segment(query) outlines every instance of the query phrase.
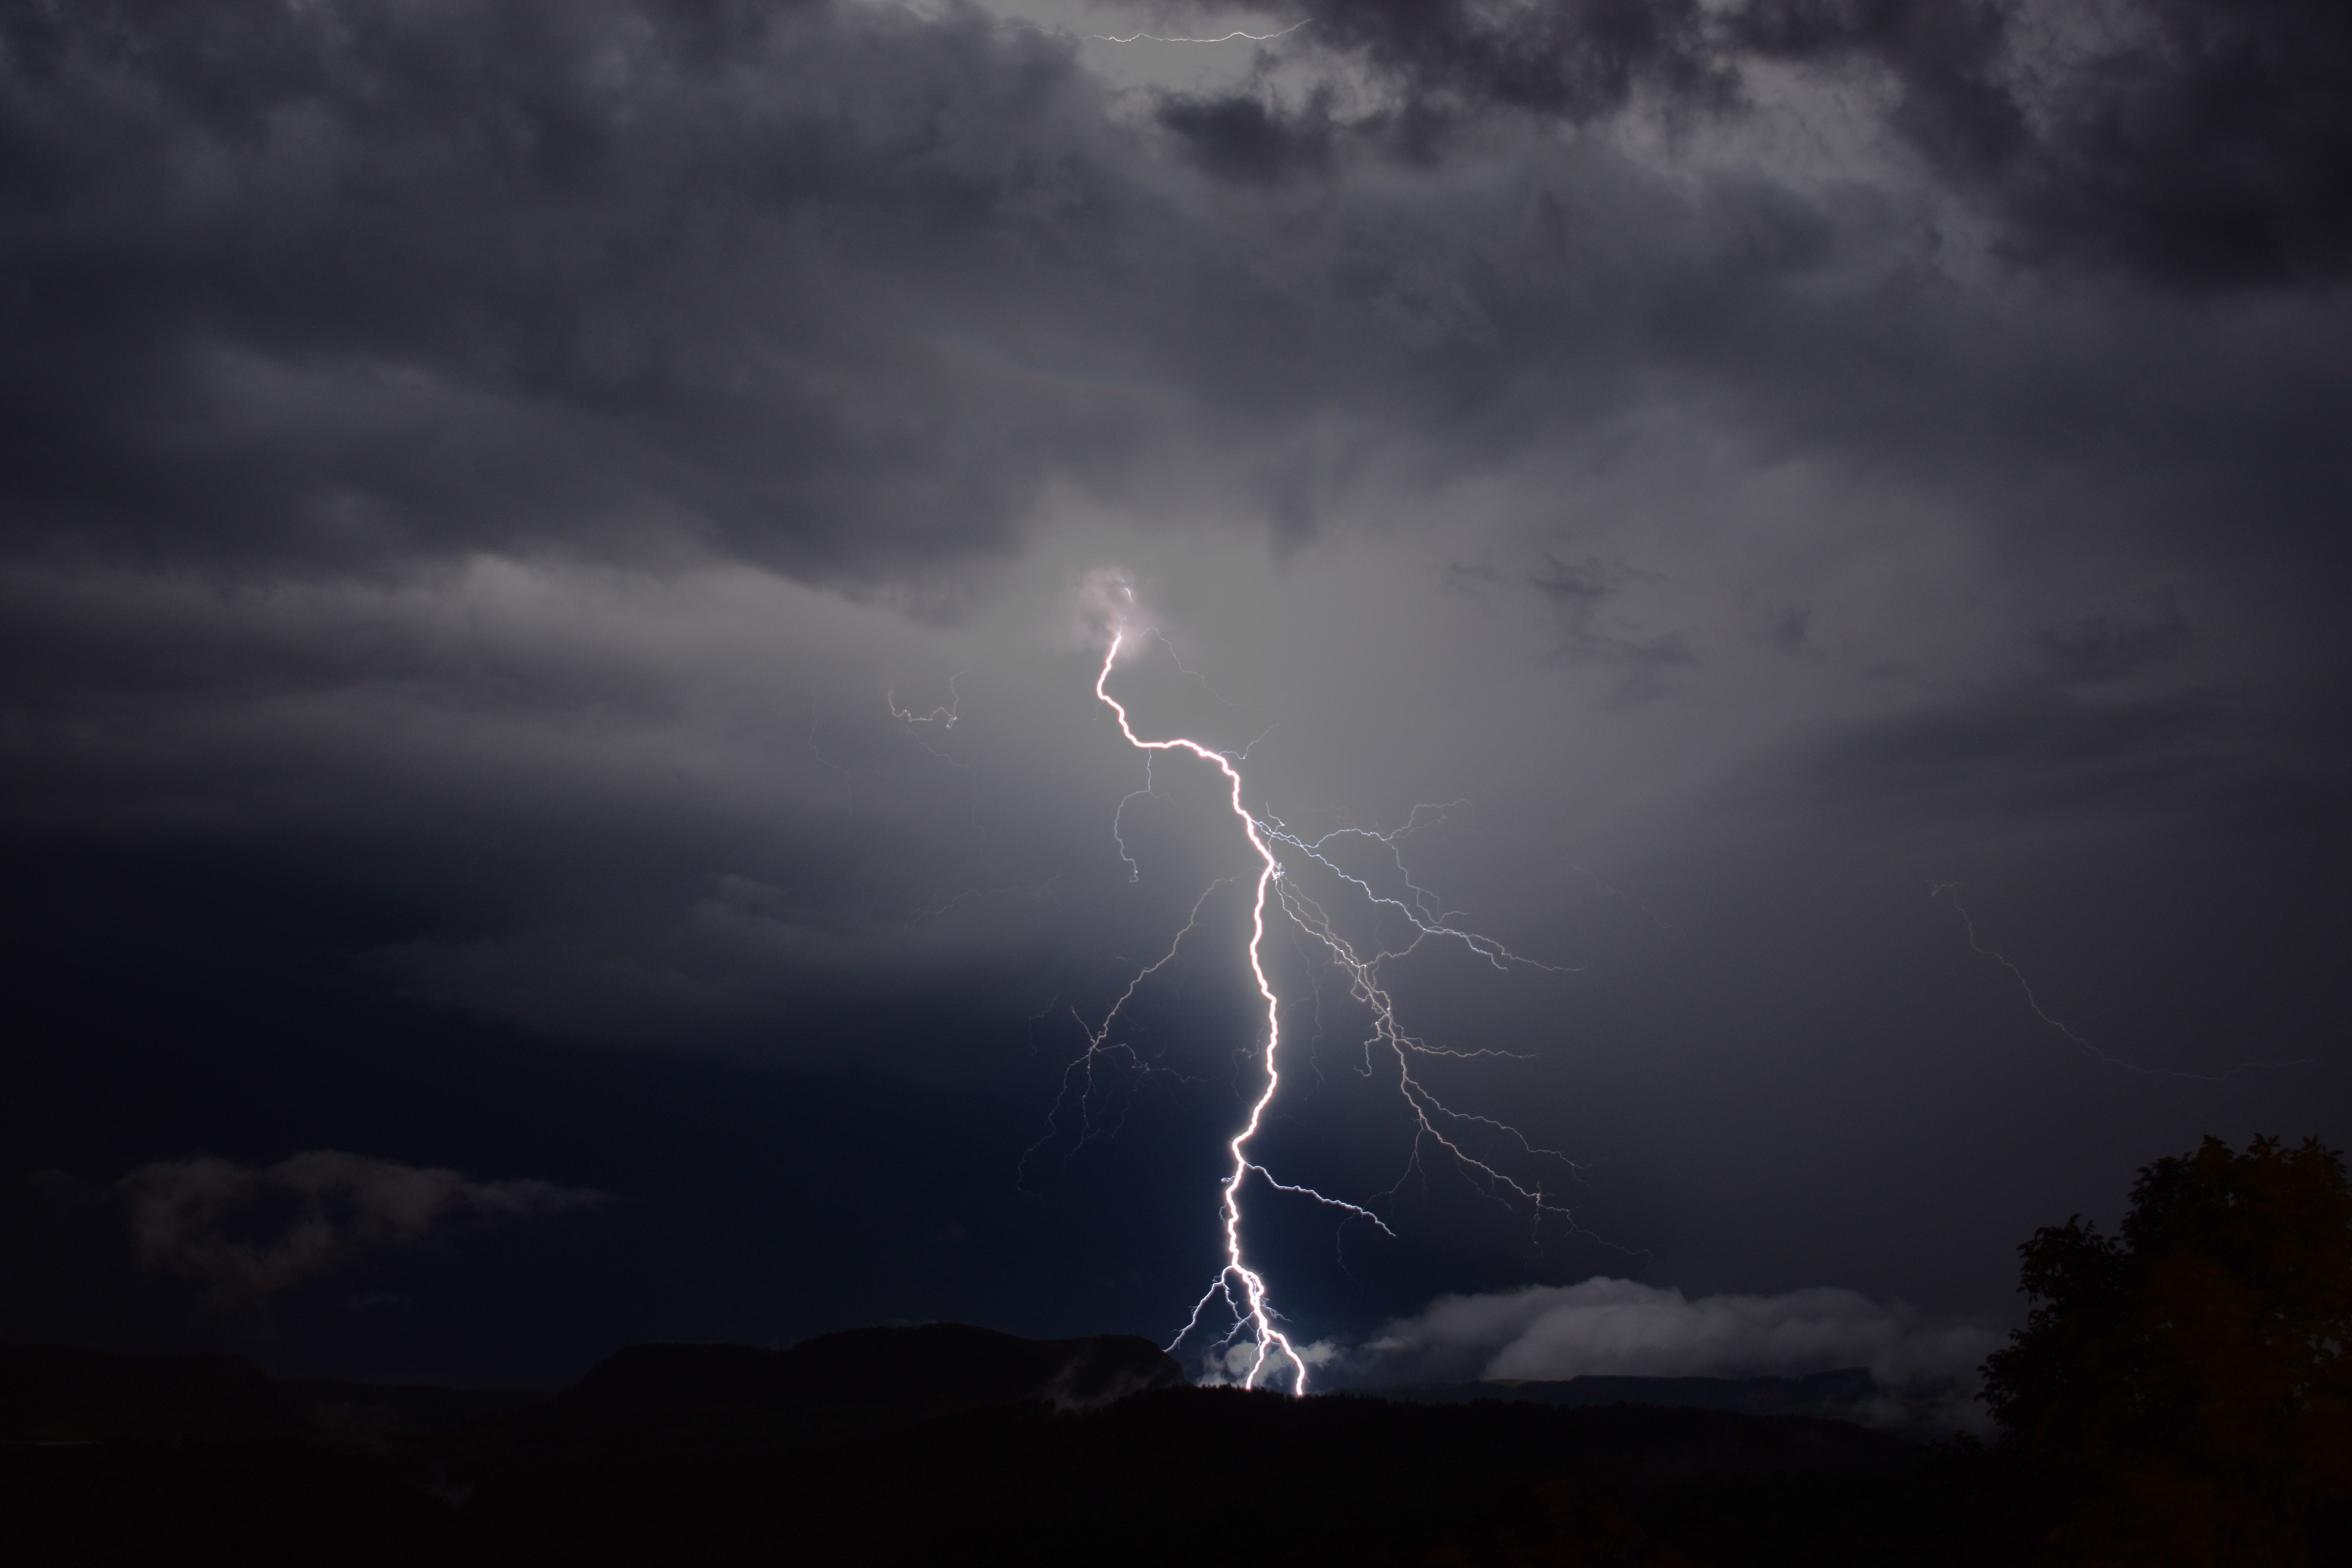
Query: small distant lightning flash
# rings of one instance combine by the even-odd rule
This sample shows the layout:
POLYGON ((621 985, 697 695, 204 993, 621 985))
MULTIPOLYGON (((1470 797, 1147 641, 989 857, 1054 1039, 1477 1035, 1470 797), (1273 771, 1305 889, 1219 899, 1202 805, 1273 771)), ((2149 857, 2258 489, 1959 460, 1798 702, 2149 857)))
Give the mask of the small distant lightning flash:
POLYGON ((962 697, 957 684, 971 671, 969 667, 957 670, 950 678, 949 684, 950 702, 935 707, 928 712, 918 712, 910 709, 901 709, 895 700, 895 687, 886 689, 886 699, 891 717, 904 726, 905 732, 925 750, 944 760, 954 761, 946 752, 924 740, 916 731, 916 726, 937 724, 942 731, 953 730, 958 721, 962 697))
POLYGON ((2037 1018, 2105 1066, 2147 1076, 2175 1078, 2210 1083, 2225 1082, 2242 1073, 2308 1067, 2340 1072, 2329 1063, 2310 1058, 2276 1062, 2242 1062, 2216 1074, 2193 1073, 2175 1068, 2147 1066, 2106 1052, 2044 1009, 2022 969, 2003 953, 1981 944, 1973 918, 1960 900, 1960 883, 1931 880, 1928 884, 1930 899, 1948 899, 1962 923, 1970 951, 2002 966, 2015 979, 2030 1010, 2037 1018))
MULTIPOLYGON (((1127 709, 1108 688, 1122 647, 1152 633, 1131 632, 1122 613, 1116 615, 1093 691, 1115 716, 1125 741, 1150 758, 1160 753, 1185 753, 1216 769, 1225 780, 1230 808, 1257 861, 1246 959, 1265 1019, 1264 1081, 1242 1125, 1226 1144, 1231 1164, 1221 1184, 1225 1263, 1169 1347, 1171 1352, 1197 1331, 1211 1303, 1222 1300, 1234 1321, 1220 1344, 1229 1346, 1246 1334, 1251 1353, 1244 1386, 1279 1377, 1286 1362, 1291 1393, 1303 1395, 1307 1386, 1308 1360, 1280 1327, 1265 1277, 1244 1257, 1243 1191, 1252 1174, 1277 1191, 1302 1196, 1394 1236, 1385 1220, 1368 1207, 1278 1179, 1249 1152, 1281 1085, 1281 1006, 1262 957, 1270 900, 1326 950, 1371 1017, 1365 1071, 1376 1043, 1394 1054, 1399 1089, 1412 1115, 1415 1136, 1405 1176, 1417 1171, 1424 1143, 1444 1150, 1496 1198, 1528 1204, 1538 1226, 1546 1214, 1570 1216, 1537 1185, 1514 1178, 1465 1147, 1462 1129, 1475 1126, 1513 1141, 1527 1153, 1567 1162, 1558 1152, 1539 1149, 1502 1121, 1451 1110, 1412 1070, 1416 1058, 1471 1058, 1508 1053, 1438 1049, 1402 1031, 1379 972, 1384 961, 1403 957, 1431 937, 1457 941, 1499 968, 1517 964, 1559 971, 1521 957, 1491 939, 1456 926, 1426 891, 1405 880, 1412 902, 1384 896, 1328 858, 1334 838, 1365 838, 1384 846, 1404 874, 1397 839, 1419 825, 1421 810, 1395 833, 1346 827, 1310 840, 1291 833, 1276 817, 1259 818, 1245 803, 1237 756, 1185 737, 1146 739, 1137 734, 1127 709), (1379 909, 1402 916, 1414 933, 1401 949, 1363 952, 1340 932, 1324 909, 1286 878, 1278 845, 1324 867, 1379 909)), ((1087 1047, 1065 1077, 1065 1094, 1074 1074, 1116 1048, 1109 1039, 1119 1013, 1145 978, 1167 964, 1199 919, 1198 901, 1191 918, 1163 957, 1140 969, 1098 1027, 1087 1027, 1087 1047)), ((1117 590, 1130 605, 1133 592, 1122 582, 1117 590)))

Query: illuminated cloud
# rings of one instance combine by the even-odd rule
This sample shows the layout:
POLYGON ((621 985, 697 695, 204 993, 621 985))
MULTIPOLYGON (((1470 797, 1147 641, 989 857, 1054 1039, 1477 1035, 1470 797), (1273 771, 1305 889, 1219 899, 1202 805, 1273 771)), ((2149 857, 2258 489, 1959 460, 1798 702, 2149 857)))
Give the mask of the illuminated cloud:
POLYGON ((1384 1368, 1426 1380, 1562 1380, 1588 1375, 1718 1376, 1793 1375, 1860 1365, 1894 1383, 1970 1372, 2002 1337, 1981 1324, 1939 1320, 1899 1304, 1883 1304, 1855 1291, 1825 1287, 1770 1295, 1729 1294, 1687 1297, 1680 1290, 1599 1277, 1570 1287, 1530 1287, 1492 1294, 1441 1296, 1419 1315, 1385 1323, 1365 1344, 1384 1368))

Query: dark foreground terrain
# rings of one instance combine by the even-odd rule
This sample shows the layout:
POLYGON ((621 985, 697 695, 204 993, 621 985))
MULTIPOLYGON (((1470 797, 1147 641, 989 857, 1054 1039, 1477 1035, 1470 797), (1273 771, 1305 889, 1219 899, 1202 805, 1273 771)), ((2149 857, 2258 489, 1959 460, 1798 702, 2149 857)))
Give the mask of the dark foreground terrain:
POLYGON ((1821 1418, 1650 1405, 1282 1396, 1185 1386, 1175 1363, 1139 1339, 1030 1342, 955 1324, 831 1335, 782 1352, 729 1346, 645 1346, 623 1352, 554 1396, 274 1381, 232 1357, 122 1357, 49 1348, 0 1349, 0 1548, 11 1563, 665 1563, 961 1562, 1247 1563, 1965 1564, 2012 1562, 1972 1458, 1821 1418))

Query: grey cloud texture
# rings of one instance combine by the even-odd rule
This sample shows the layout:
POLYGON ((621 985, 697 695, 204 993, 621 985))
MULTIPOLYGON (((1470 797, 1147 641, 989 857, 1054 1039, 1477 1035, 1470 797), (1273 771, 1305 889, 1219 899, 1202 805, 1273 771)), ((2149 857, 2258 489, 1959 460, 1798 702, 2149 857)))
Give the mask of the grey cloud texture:
POLYGON ((1209 96, 1170 94, 1160 107, 1160 121, 1182 140, 1204 167, 1227 177, 1261 184, 1328 169, 1339 143, 1416 162, 1432 159, 1469 123, 1506 110, 1582 125, 1618 113, 1639 97, 1674 106, 1727 107, 1736 96, 1736 77, 1711 34, 1706 7, 1696 0, 1559 0, 1557 4, 1500 6, 1409 0, 1310 0, 1286 14, 1299 18, 1263 58, 1344 59, 1369 79, 1351 92, 1318 80, 1295 109, 1245 89, 1209 96))
MULTIPOLYGON (((1508 1110, 1658 1209, 1591 1218, 1696 1290, 1821 1279, 1991 1300, 2048 1169, 2117 1171, 2209 1129, 2138 1082, 2058 1080, 2052 1044, 1923 889, 1953 879, 2065 1017, 2127 1058, 2209 1068, 2301 1056, 2345 838, 2341 516, 2352 321, 2328 285, 2329 107, 2297 96, 2334 24, 2303 6, 2118 5, 2105 33, 2024 5, 1310 5, 1244 96, 1121 89, 1093 46, 955 5, 228 2, 14 6, 0 41, 0 816, 56 929, 242 994, 299 982, 553 1037, 971 1079, 1057 1066, 1069 1006, 1097 1016, 1236 851, 1177 767, 1126 815, 1145 875, 1128 884, 1110 820, 1145 775, 1091 700, 1089 656, 1060 645, 1070 584, 1108 563, 1141 576, 1198 688, 1153 648, 1120 672, 1144 726, 1249 747, 1252 792, 1296 824, 1402 824, 1418 802, 1473 800, 1415 869, 1510 945, 1577 972, 1538 990, 1413 976, 1414 1025, 1456 1047, 1545 1053, 1459 1088, 1481 1111, 1508 1110), (2263 258, 2200 262, 2158 198, 2247 192, 2263 258), (1968 1224, 1983 1233, 1868 1274, 1845 1260, 1968 1224), (2252 84, 2225 124, 2164 117, 2216 97, 2235 58, 2252 84), (885 700, 929 711, 961 670, 957 727, 911 729, 885 700), (1950 1178, 1997 1146, 2007 1209, 1950 1178)), ((1174 1068, 1211 1100, 1235 1081, 1231 910, 1216 905, 1150 1016, 1174 1068)), ((1335 1071, 1298 1075, 1292 1136, 1359 1196, 1391 1188, 1402 1154, 1335 1071)), ((2239 1080, 2227 1111, 2274 1130, 2305 1088, 2239 1080)), ((1525 1271, 1414 1274, 1378 1311, 1525 1271)), ((1299 960, 1282 975, 1309 1039, 1315 981, 1299 960)), ((1338 1063, 1352 1025, 1332 994, 1322 1048, 1338 1063)))
POLYGON ((153 1163, 131 1171, 117 1185, 128 1207, 133 1252, 142 1267, 203 1280, 212 1300, 233 1306, 249 1305, 372 1253, 425 1246, 463 1229, 573 1211, 607 1202, 604 1194, 534 1179, 478 1181, 447 1168, 414 1166, 343 1152, 313 1150, 258 1169, 212 1157, 153 1163))
POLYGON ((0 160, 11 195, 6 464, 16 540, 165 557, 339 568, 488 547, 660 559, 716 549, 823 579, 873 583, 1002 547, 1047 454, 1076 468, 1118 437, 1119 416, 1023 361, 1053 357, 1052 307, 1104 281, 1067 264, 1068 240, 1113 222, 1125 201, 1086 134, 1099 120, 1067 46, 961 11, 938 20, 856 5, 320 5, 244 1, 200 9, 135 4, 17 7, 0 31, 0 160))
MULTIPOLYGON (((194 8, 135 4, 20 7, 0 27, 0 173, 5 173, 5 540, 23 560, 162 563, 238 575, 407 570, 484 552, 597 560, 660 571, 716 555, 935 612, 971 609, 1053 510, 1234 515, 1293 545, 1346 524, 1367 485, 1433 482, 1597 425, 1640 401, 1735 398, 1772 435, 1934 451, 1968 435, 1919 396, 1956 370, 1986 382, 1976 410, 2027 457, 2106 389, 2035 363, 2037 332, 1991 346, 1927 330, 1941 300, 1934 203, 1891 184, 1802 188, 1751 165, 1682 172, 1630 153, 1606 127, 1642 80, 1720 75, 1721 28, 1695 9, 1608 0, 1560 6, 1344 5, 1296 36, 1447 79, 1463 100, 1525 103, 1599 127, 1573 142, 1510 128, 1446 152, 1447 184, 1398 178, 1377 160, 1325 159, 1326 185, 1257 195, 1192 175, 1175 149, 1239 136, 1212 165, 1248 165, 1264 106, 1171 103, 1158 121, 1129 112, 1080 63, 1076 42, 954 6, 939 15, 856 4, 232 4, 194 8)), ((1768 55, 1828 62, 1924 26, 1781 21, 1751 28, 1768 55)), ((2094 338, 2197 329, 2192 322, 2093 320, 2094 338)), ((2158 380, 2134 424, 2178 420, 2158 380)))
POLYGON ((1284 11, 1306 23, 1268 50, 1317 87, 1284 99, 1260 87, 1209 96, 1171 95, 1160 118, 1211 171, 1256 184, 1328 170, 1341 143, 1417 160, 1499 110, 1587 125, 1642 102, 1673 121, 1739 115, 1753 105, 1749 69, 1766 60, 1857 74, 1883 99, 1886 127, 1994 219, 2011 261, 2112 269, 2188 292, 2329 284, 2352 266, 2352 225, 2336 196, 2352 173, 2352 117, 2340 89, 2352 62, 2352 21, 2326 0, 1735 0, 1720 5, 1604 0, 1499 6, 1465 0, 1310 0, 1284 11), (1341 61, 1372 89, 1349 93, 1306 61, 1341 61))
POLYGON ((1938 5, 1930 0, 1760 0, 1732 11, 1737 42, 1781 58, 1870 59, 1900 84, 1892 123, 1938 168, 1982 197, 2000 216, 2020 259, 2086 261, 2191 291, 2332 283, 2352 264, 2352 225, 2336 195, 2352 176, 2352 114, 2340 88, 2352 64, 2352 18, 2326 0, 2111 0, 2091 5, 2010 0, 1938 5))

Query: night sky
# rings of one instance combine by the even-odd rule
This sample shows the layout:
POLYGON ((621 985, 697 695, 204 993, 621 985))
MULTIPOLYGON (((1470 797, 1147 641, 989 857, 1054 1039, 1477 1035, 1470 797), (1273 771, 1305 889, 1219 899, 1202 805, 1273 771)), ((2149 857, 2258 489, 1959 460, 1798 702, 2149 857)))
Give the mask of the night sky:
MULTIPOLYGON (((633 1341, 786 1342, 858 1324, 953 1319, 1028 1334, 1175 1333, 1217 1271, 1223 1150, 1264 1079, 1245 953, 1255 861, 1206 763, 1140 757, 1092 692, 1106 626, 1087 584, 1131 584, 1134 635, 1109 681, 1140 731, 1241 752, 1249 809, 1300 837, 1387 831, 1432 910, 1533 962, 1496 965, 1442 937, 1381 971, 1464 1150, 1534 1192, 1539 1210, 1421 1139, 1343 977, 1277 909, 1265 944, 1286 1073, 1252 1158, 1376 1215, 1391 1232, 1252 1181, 1246 1247, 1323 1379, 1817 1371, 1955 1377, 2018 1318, 2016 1243, 2077 1211, 2112 1226, 2137 1167, 2211 1134, 2352 1141, 2352 1049, 2343 1023, 2352 657, 2352 11, 2323 0, 1300 0, 1282 7, 835 0, 35 0, 0 11, 0 796, 8 971, 0 1078, 0 1337, 131 1349, 225 1349, 302 1375, 553 1384, 633 1341), (1067 1070, 1118 996, 1192 919, 1173 959, 1138 986, 1090 1076, 1067 1070)), ((1376 839, 1336 838, 1382 896, 1408 896, 1376 839)), ((1326 877, 1314 893, 1360 936, 1398 936, 1326 877)))

